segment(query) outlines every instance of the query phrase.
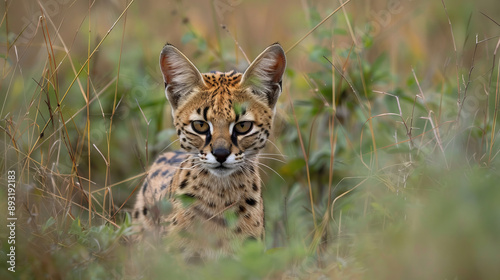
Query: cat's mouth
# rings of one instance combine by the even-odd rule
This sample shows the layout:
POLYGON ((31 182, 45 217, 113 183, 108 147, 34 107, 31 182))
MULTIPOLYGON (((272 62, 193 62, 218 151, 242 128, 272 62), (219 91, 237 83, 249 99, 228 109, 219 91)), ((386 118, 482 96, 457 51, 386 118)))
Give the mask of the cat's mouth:
POLYGON ((224 164, 220 164, 216 166, 207 169, 210 171, 211 175, 212 174, 219 177, 224 177, 228 176, 234 172, 235 170, 235 168, 231 168, 223 165, 224 164))

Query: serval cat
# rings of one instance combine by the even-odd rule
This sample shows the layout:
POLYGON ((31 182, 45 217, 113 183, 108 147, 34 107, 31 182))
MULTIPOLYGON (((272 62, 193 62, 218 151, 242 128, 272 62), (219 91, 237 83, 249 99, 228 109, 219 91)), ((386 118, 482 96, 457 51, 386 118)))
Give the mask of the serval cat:
POLYGON ((193 63, 176 48, 168 43, 160 54, 160 66, 165 84, 165 94, 171 105, 174 124, 183 152, 167 152, 159 156, 151 167, 138 195, 133 214, 134 219, 142 232, 153 232, 172 237, 172 246, 178 248, 188 257, 212 258, 233 253, 234 246, 247 239, 264 239, 264 208, 261 190, 261 181, 258 171, 258 153, 264 147, 270 134, 277 100, 282 90, 282 78, 286 65, 285 53, 279 44, 275 43, 264 50, 242 74, 235 71, 225 72, 200 73, 193 63))

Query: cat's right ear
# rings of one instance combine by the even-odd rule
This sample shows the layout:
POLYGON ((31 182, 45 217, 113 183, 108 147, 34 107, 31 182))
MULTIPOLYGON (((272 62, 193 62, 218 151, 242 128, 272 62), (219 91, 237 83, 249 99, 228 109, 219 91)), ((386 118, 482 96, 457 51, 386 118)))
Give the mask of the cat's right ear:
POLYGON ((170 44, 166 44, 163 49, 160 55, 160 66, 165 84, 165 94, 171 105, 174 110, 178 108, 187 97, 195 91, 195 89, 205 85, 201 74, 191 61, 176 48, 170 44))

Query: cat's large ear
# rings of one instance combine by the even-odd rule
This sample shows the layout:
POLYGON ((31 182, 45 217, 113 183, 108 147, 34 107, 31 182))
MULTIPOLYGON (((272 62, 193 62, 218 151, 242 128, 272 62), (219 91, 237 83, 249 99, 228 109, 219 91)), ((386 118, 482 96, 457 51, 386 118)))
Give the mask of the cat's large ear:
POLYGON ((197 87, 204 86, 204 81, 200 72, 188 58, 181 53, 178 49, 168 43, 164 47, 160 55, 160 66, 163 76, 165 84, 165 93, 167 98, 172 106, 173 110, 177 109, 178 107, 197 87))
POLYGON ((244 73, 240 84, 245 87, 250 87, 252 92, 265 100, 272 109, 275 105, 282 90, 282 79, 286 66, 286 57, 283 49, 279 43, 275 43, 264 50, 251 64, 244 73))

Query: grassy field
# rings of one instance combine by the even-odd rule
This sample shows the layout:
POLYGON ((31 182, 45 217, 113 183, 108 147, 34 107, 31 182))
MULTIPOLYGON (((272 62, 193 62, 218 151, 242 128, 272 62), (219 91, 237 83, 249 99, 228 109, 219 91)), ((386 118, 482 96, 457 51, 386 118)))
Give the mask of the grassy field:
POLYGON ((344 1, 270 1, 228 0, 194 1, 115 0, 111 1, 55 0, 7 0, 0 3, 0 226, 0 279, 498 279, 500 275, 500 154, 498 111, 500 104, 500 6, 496 0, 463 1, 351 0, 342 7, 344 1), (177 150, 171 116, 158 65, 159 52, 167 41, 180 48, 202 71, 244 69, 261 50, 278 40, 287 52, 288 63, 270 145, 266 149, 273 157, 265 160, 262 170, 266 216, 266 244, 247 243, 234 258, 209 261, 199 265, 186 265, 178 255, 168 253, 156 242, 132 243, 130 211, 148 166, 163 149, 177 150))

